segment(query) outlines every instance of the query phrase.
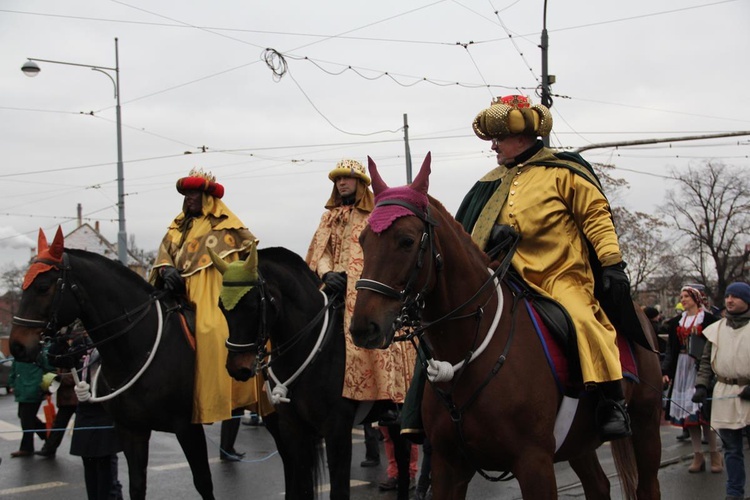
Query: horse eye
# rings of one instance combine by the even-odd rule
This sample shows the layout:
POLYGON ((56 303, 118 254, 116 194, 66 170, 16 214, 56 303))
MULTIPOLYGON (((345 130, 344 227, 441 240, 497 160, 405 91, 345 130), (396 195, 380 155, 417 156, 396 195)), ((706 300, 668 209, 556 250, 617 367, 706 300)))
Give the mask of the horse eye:
POLYGON ((39 279, 35 281, 34 286, 35 290, 39 293, 44 293, 46 292, 52 287, 53 283, 51 280, 43 279, 39 279))
POLYGON ((400 248, 407 249, 413 246, 415 241, 413 238, 409 237, 402 237, 401 239, 400 237, 398 244, 400 248))

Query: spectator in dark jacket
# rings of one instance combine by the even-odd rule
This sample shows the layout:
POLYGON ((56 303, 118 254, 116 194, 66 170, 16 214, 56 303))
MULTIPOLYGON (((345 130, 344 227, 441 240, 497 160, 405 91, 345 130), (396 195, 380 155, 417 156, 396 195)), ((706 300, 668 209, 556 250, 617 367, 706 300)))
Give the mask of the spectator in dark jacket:
POLYGON ((12 458, 34 456, 34 430, 42 441, 46 441, 47 433, 45 425, 37 416, 38 411, 45 396, 41 384, 44 373, 53 371, 52 367, 47 363, 45 356, 41 355, 36 362, 28 363, 15 360, 11 369, 9 380, 9 384, 13 389, 15 396, 15 400, 18 404, 18 416, 21 422, 23 433, 19 450, 10 453, 12 458))
POLYGON ((56 399, 57 412, 53 423, 51 432, 41 450, 36 452, 36 455, 50 458, 55 457, 57 448, 59 447, 63 439, 68 424, 71 418, 75 414, 78 403, 78 400, 74 392, 74 381, 70 369, 58 368, 55 379, 57 383, 57 389, 54 391, 56 399))

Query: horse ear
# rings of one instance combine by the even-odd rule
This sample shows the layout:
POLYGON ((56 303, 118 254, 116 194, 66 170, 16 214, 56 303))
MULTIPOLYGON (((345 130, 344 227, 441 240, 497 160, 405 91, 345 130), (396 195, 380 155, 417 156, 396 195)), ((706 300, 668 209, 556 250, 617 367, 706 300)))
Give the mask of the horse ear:
POLYGON ((253 279, 257 279, 258 258, 258 254, 257 247, 258 240, 254 240, 251 244, 249 248, 249 254, 244 263, 244 268, 250 272, 253 279))
POLYGON ((59 225, 52 243, 49 247, 50 256, 58 260, 62 259, 64 251, 64 238, 62 230, 59 225))
POLYGON ((389 188, 388 187, 383 180, 378 171, 375 163, 372 158, 368 156, 368 168, 372 181, 372 185, 374 194, 377 195, 382 192, 389 188))
POLYGON ((214 265, 219 272, 223 275, 228 267, 228 264, 210 248, 207 248, 207 251, 214 265))
POLYGON ((428 193, 429 183, 429 176, 431 172, 431 152, 428 152, 424 160, 419 172, 417 176, 411 184, 411 188, 416 191, 426 195, 428 193))
POLYGON ((42 228, 39 228, 38 242, 37 249, 37 253, 38 255, 45 251, 49 248, 46 236, 44 233, 42 228))

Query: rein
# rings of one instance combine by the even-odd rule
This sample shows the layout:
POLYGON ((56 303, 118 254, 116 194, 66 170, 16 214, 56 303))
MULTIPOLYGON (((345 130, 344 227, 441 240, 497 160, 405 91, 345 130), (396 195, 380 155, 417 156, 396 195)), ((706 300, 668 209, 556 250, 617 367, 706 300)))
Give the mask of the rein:
MULTIPOLYGON (((118 389, 104 396, 99 397, 94 396, 97 392, 98 380, 102 370, 102 362, 99 363, 99 367, 92 378, 91 391, 92 396, 86 400, 93 403, 103 402, 110 400, 118 396, 123 393, 133 385, 143 374, 151 364, 161 341, 163 329, 163 322, 162 309, 158 299, 156 300, 158 320, 158 325, 154 344, 145 362, 136 374, 125 384, 118 389)), ((75 384, 79 384, 79 378, 76 370, 71 370, 75 384)), ((89 350, 93 346, 88 346, 89 350)))
MULTIPOLYGON (((91 343, 80 349, 59 355, 61 357, 71 357, 80 355, 84 351, 91 350, 114 340, 133 330, 148 314, 155 304, 158 318, 156 337, 154 344, 144 364, 135 375, 122 386, 106 396, 98 397, 92 397, 88 400, 92 402, 107 401, 121 394, 136 382, 150 365, 160 344, 163 330, 163 318, 160 300, 167 292, 161 291, 149 295, 148 300, 135 308, 92 328, 85 328, 89 334, 126 318, 129 323, 122 329, 104 339, 91 343)), ((51 305, 52 312, 49 320, 35 320, 13 316, 13 324, 24 327, 44 329, 41 333, 42 341, 50 341, 58 332, 58 315, 66 290, 70 289, 76 302, 82 309, 86 301, 79 285, 72 278, 72 266, 70 265, 68 252, 64 252, 62 256, 61 274, 56 283, 56 288, 51 305)), ((93 390, 95 395, 97 381, 101 370, 102 362, 93 380, 93 390)), ((57 268, 57 263, 38 258, 34 261, 53 265, 57 268)), ((74 381, 78 384, 78 378, 76 370, 72 370, 74 381)))
POLYGON ((328 330, 330 310, 334 307, 336 301, 329 301, 327 295, 321 291, 324 301, 323 308, 300 330, 294 334, 290 340, 268 351, 265 346, 270 338, 268 329, 267 310, 267 304, 274 300, 268 292, 265 280, 258 269, 258 280, 250 281, 226 282, 222 286, 248 286, 259 287, 260 305, 259 334, 255 342, 241 344, 232 342, 228 338, 225 344, 229 352, 242 353, 256 351, 258 362, 262 371, 267 374, 266 391, 272 403, 276 405, 282 402, 287 403, 291 401, 287 396, 289 387, 315 359, 320 352, 320 348, 328 330), (301 366, 285 382, 281 382, 273 371, 273 364, 278 362, 282 356, 304 338, 322 319, 323 323, 314 346, 301 366), (269 378, 275 381, 276 385, 271 391, 269 378))
POLYGON ((490 476, 475 464, 467 449, 467 444, 463 426, 463 417, 467 409, 476 401, 483 390, 504 365, 515 333, 517 307, 519 296, 515 293, 512 308, 511 326, 503 351, 485 378, 461 407, 457 406, 452 396, 461 374, 465 373, 465 368, 485 350, 493 337, 501 316, 503 307, 503 297, 500 281, 507 271, 519 240, 519 236, 509 237, 510 248, 498 267, 473 295, 459 306, 433 322, 426 324, 421 323, 421 311, 425 308, 424 296, 428 291, 430 274, 422 290, 411 298, 411 289, 421 270, 423 263, 423 257, 428 244, 435 259, 435 268, 438 272, 442 267, 442 257, 435 253, 434 236, 434 228, 438 224, 430 215, 430 206, 424 214, 411 204, 397 200, 385 200, 375 206, 396 205, 405 207, 423 221, 424 228, 416 264, 404 289, 400 291, 386 284, 370 279, 359 279, 355 288, 373 291, 402 302, 402 308, 399 317, 394 321, 393 328, 396 332, 404 326, 416 327, 413 331, 395 341, 411 341, 420 356, 420 361, 428 374, 428 379, 440 401, 448 411, 458 433, 461 451, 479 474, 486 479, 492 481, 507 481, 515 477, 508 471, 503 471, 497 477, 490 476), (470 350, 462 361, 454 365, 446 361, 437 361, 430 357, 428 343, 423 337, 427 329, 443 322, 476 316, 477 322, 476 340, 483 315, 483 307, 468 315, 458 316, 456 314, 477 299, 490 283, 494 283, 498 301, 496 312, 491 327, 480 346, 475 350, 470 350), (447 382, 453 380, 449 390, 445 391, 436 386, 437 382, 447 382), (418 346, 415 337, 420 339, 420 345, 424 346, 424 353, 418 346), (454 379, 455 372, 459 372, 459 378, 454 379))
POLYGON ((289 387, 304 371, 314 360, 320 352, 320 348, 326 335, 328 329, 329 317, 329 313, 334 301, 329 302, 328 298, 324 292, 320 291, 324 298, 324 307, 308 325, 296 335, 299 338, 310 329, 311 325, 316 324, 320 319, 322 313, 324 313, 323 322, 315 344, 305 360, 298 368, 285 382, 281 382, 277 377, 272 368, 272 364, 271 353, 268 353, 267 373, 276 384, 269 393, 270 381, 266 380, 266 389, 270 396, 271 402, 276 405, 282 402, 289 404, 290 400, 287 396, 289 387))

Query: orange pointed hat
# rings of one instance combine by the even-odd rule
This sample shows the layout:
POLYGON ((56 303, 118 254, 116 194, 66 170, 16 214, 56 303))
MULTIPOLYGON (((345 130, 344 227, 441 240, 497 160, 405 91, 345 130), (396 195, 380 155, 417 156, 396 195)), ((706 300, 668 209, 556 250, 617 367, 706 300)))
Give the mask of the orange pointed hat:
POLYGON ((37 255, 27 272, 24 278, 22 289, 27 289, 39 274, 46 272, 52 269, 59 269, 58 265, 62 263, 64 250, 64 239, 61 227, 59 225, 51 246, 48 244, 47 239, 42 229, 39 230, 38 240, 37 255))

